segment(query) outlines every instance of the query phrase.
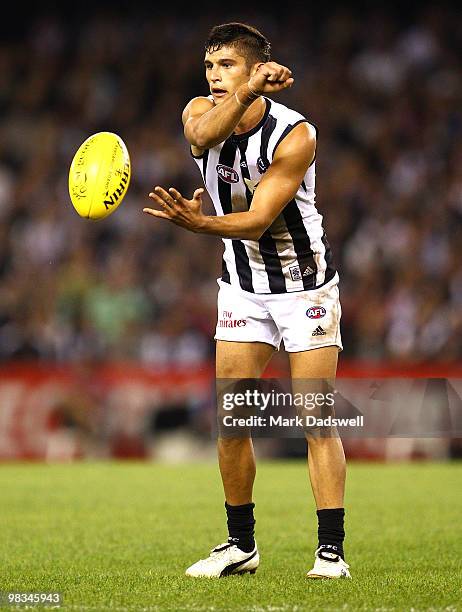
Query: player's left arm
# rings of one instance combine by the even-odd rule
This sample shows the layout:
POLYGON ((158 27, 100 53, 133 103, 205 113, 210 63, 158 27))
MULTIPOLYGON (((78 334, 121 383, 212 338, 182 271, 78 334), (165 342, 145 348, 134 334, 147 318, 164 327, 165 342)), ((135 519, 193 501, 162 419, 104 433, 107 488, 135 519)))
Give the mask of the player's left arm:
POLYGON ((192 200, 184 199, 179 192, 172 188, 167 191, 158 186, 149 196, 162 207, 162 211, 145 207, 144 212, 158 217, 167 219, 194 232, 215 235, 226 238, 258 240, 289 202, 293 199, 301 184, 308 168, 314 158, 316 145, 315 129, 309 124, 304 122, 296 126, 278 146, 272 162, 255 190, 250 209, 244 212, 230 213, 223 216, 208 216, 203 214, 201 197, 204 189, 196 189, 192 200))

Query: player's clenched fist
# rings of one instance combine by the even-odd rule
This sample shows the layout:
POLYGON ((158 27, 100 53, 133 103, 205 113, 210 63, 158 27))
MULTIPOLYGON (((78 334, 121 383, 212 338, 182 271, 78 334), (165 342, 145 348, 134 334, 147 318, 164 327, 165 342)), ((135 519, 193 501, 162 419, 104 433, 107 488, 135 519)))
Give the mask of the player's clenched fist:
POLYGON ((251 78, 248 83, 250 90, 258 94, 276 92, 292 86, 294 82, 291 70, 288 68, 273 61, 265 63, 261 63, 258 67, 255 73, 251 78))

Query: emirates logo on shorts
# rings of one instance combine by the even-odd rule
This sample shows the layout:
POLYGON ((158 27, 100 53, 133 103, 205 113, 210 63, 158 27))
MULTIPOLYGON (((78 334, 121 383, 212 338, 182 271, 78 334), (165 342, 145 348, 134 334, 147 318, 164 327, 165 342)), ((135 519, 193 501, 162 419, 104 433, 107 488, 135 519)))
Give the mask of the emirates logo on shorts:
POLYGON ((231 328, 242 327, 246 326, 247 320, 245 319, 232 319, 232 311, 223 311, 222 318, 218 320, 217 327, 222 328, 231 328))
POLYGON ((218 327, 223 328, 229 328, 242 327, 246 326, 247 320, 246 322, 246 319, 235 320, 237 319, 231 320, 233 319, 220 319, 218 322, 218 327))
POLYGON ((232 168, 228 166, 221 164, 217 164, 216 169, 217 173, 220 179, 227 183, 235 183, 239 182, 239 176, 237 172, 232 168))

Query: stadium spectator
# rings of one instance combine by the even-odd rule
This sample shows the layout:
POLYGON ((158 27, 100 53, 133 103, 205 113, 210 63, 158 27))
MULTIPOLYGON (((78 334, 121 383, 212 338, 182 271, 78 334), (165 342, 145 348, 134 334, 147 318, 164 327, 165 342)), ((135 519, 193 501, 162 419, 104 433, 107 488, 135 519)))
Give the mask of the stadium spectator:
MULTIPOLYGON (((205 79, 197 82, 196 52, 211 24, 224 21, 222 12, 199 17, 193 24, 167 8, 155 20, 145 15, 131 16, 97 12, 77 24, 56 16, 36 18, 21 38, 6 40, 0 54, 0 360, 22 357, 62 361, 98 357, 138 359, 147 364, 194 363, 212 356, 216 285, 211 279, 220 275, 221 241, 189 234, 165 223, 146 223, 141 211, 154 184, 174 185, 187 195, 201 184, 182 137, 180 115, 185 102, 205 86, 205 79), (96 224, 79 218, 72 209, 67 191, 67 173, 73 153, 87 136, 103 129, 121 134, 132 156, 133 180, 125 201, 116 214, 96 224)), ((373 360, 452 361, 462 359, 462 132, 461 19, 455 10, 423 7, 411 16, 370 9, 360 20, 341 8, 313 19, 313 15, 238 15, 267 31, 280 61, 294 69, 297 85, 280 100, 300 109, 319 127, 318 164, 318 210, 324 215, 341 280, 345 355, 373 360)))

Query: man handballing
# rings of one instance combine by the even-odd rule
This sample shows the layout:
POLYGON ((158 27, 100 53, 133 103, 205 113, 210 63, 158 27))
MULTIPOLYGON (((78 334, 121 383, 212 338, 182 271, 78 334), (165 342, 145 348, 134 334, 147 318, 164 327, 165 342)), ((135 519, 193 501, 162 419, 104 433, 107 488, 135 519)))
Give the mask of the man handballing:
MULTIPOLYGON (((185 199, 176 189, 156 187, 150 196, 162 209, 144 208, 145 213, 174 222, 190 231, 221 236, 225 246, 218 298, 218 322, 216 332, 216 375, 218 379, 259 378, 282 340, 289 356, 292 379, 335 379, 338 353, 342 348, 339 325, 341 313, 338 288, 338 276, 315 202, 315 157, 317 130, 301 114, 265 97, 291 87, 294 82, 290 69, 270 60, 270 43, 257 29, 245 24, 231 23, 213 27, 205 46, 205 71, 211 95, 192 99, 183 112, 184 133, 216 209, 217 216, 203 215, 201 198, 204 189, 197 189, 191 200, 185 199), (245 321, 245 325, 218 325, 231 314, 232 320, 245 321), (309 318, 308 313, 310 306, 319 306, 318 319, 309 318)), ((220 437, 218 441, 219 465, 224 489, 229 537, 227 542, 214 548, 208 557, 200 560, 187 569, 186 574, 195 577, 219 577, 236 573, 255 572, 259 564, 259 555, 254 536, 254 506, 252 494, 256 470, 252 441, 249 437, 237 438, 220 437)), ((318 540, 314 566, 306 575, 311 578, 350 578, 348 566, 343 560, 345 457, 339 436, 307 435, 309 476, 317 508, 318 540)))

